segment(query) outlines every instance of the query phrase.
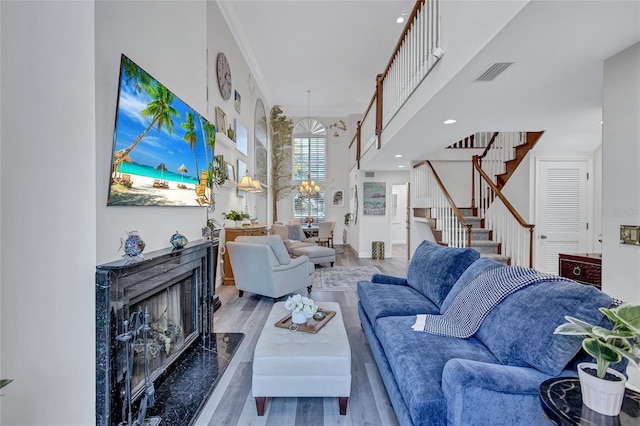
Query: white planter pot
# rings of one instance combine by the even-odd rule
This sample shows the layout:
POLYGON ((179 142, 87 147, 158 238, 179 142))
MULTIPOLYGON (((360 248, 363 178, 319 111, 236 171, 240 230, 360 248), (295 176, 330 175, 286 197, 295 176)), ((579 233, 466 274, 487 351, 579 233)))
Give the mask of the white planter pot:
POLYGON ((297 324, 306 324, 307 320, 307 318, 305 314, 300 312, 292 312, 292 323, 297 324))
POLYGON ((583 371, 583 367, 597 369, 596 363, 580 363, 577 367, 580 383, 583 403, 592 410, 608 416, 616 416, 620 414, 625 388, 626 378, 622 373, 610 368, 606 371, 620 378, 622 380, 616 381, 601 379, 583 371))

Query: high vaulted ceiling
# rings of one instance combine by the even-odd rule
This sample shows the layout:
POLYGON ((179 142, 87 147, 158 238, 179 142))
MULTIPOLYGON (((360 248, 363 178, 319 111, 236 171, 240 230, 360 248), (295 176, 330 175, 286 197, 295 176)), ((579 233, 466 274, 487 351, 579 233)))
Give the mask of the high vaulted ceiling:
POLYGON ((220 1, 219 5, 236 38, 256 72, 255 76, 266 90, 265 96, 270 103, 281 106, 289 117, 302 117, 307 115, 307 90, 311 91, 311 115, 336 117, 363 113, 374 93, 376 75, 384 69, 405 25, 396 23, 396 18, 403 12, 411 13, 415 1, 407 0, 298 0, 292 1, 250 0, 246 1, 220 1))
MULTIPOLYGON (((393 154, 400 153, 407 164, 476 131, 513 130, 546 130, 554 135, 554 143, 567 144, 562 148, 588 151, 597 148, 601 141, 603 63, 605 59, 640 41, 640 0, 588 0, 550 1, 534 0, 525 5, 515 16, 464 63, 432 97, 422 100, 406 118, 406 123, 383 142, 385 146, 365 168, 397 170, 393 154), (515 63, 493 82, 479 83, 474 81, 491 63, 509 60, 515 63), (454 118, 459 122, 453 126, 442 126, 442 118, 454 118)), ((281 105, 288 116, 305 116, 307 112, 307 90, 311 90, 311 115, 332 117, 363 113, 373 94, 375 75, 383 71, 404 26, 394 21, 401 12, 411 10, 413 2, 401 0, 332 1, 328 0, 288 1, 222 1, 221 9, 256 72, 256 77, 268 91, 265 95, 270 103, 281 105)), ((468 6, 507 7, 510 2, 441 0, 443 13, 455 8, 459 11, 468 6)), ((438 68, 453 55, 447 44, 453 42, 443 37, 442 44, 446 53, 438 68)), ((474 37, 471 24, 465 37, 474 37)))

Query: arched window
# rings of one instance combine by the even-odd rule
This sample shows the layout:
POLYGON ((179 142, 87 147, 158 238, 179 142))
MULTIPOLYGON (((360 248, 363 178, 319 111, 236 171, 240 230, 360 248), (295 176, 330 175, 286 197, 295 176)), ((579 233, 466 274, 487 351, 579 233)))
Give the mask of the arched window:
POLYGON ((311 216, 317 221, 322 221, 324 218, 326 171, 326 129, 322 123, 312 118, 308 118, 297 123, 293 130, 293 181, 298 186, 304 181, 310 179, 320 187, 319 193, 310 198, 297 192, 294 195, 294 218, 304 220, 307 216, 311 216))

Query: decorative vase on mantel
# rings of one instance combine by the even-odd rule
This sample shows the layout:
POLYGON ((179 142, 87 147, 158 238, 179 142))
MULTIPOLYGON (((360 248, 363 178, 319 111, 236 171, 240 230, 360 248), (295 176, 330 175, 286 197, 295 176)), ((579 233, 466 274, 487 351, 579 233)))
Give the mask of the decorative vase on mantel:
POLYGON ((611 378, 600 378, 585 371, 585 368, 593 370, 594 374, 597 369, 597 364, 585 362, 578 364, 577 369, 580 381, 582 398, 584 405, 596 412, 609 416, 616 416, 620 414, 625 389, 626 377, 618 371, 611 368, 607 368, 607 373, 611 378))
POLYGON ((294 312, 296 311, 292 312, 292 323, 297 324, 306 324, 307 322, 307 318, 305 313, 303 312, 294 312))

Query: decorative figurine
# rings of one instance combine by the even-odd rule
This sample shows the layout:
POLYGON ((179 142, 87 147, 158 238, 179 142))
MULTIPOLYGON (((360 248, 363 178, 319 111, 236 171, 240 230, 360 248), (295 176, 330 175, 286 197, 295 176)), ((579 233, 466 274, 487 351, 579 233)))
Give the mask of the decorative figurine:
POLYGON ((121 239, 121 245, 119 250, 124 247, 124 253, 123 257, 128 257, 132 259, 136 257, 143 257, 142 252, 145 246, 144 241, 140 239, 137 231, 126 232, 128 236, 126 240, 121 239))
POLYGON ((174 248, 175 249, 181 249, 185 247, 188 243, 188 239, 177 231, 170 237, 170 242, 174 248))

